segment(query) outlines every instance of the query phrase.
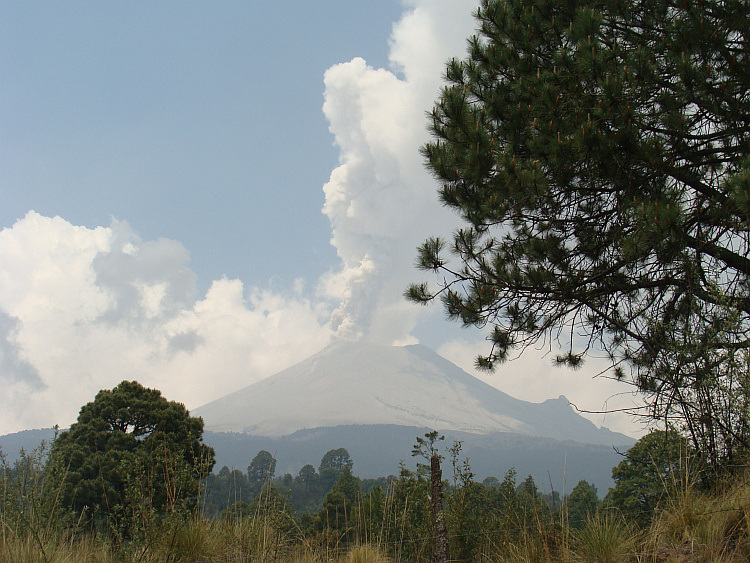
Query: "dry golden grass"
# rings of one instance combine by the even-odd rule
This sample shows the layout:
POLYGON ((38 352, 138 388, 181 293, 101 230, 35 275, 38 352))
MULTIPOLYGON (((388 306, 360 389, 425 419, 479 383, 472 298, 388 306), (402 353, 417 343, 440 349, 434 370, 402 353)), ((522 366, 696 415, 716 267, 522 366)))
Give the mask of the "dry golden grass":
POLYGON ((391 559, 378 547, 370 545, 359 545, 354 547, 341 559, 341 563, 391 563, 391 559))
POLYGON ((734 476, 714 494, 708 494, 697 491, 694 487, 688 486, 681 490, 655 518, 647 534, 644 548, 655 561, 718 562, 750 561, 750 472, 734 476))

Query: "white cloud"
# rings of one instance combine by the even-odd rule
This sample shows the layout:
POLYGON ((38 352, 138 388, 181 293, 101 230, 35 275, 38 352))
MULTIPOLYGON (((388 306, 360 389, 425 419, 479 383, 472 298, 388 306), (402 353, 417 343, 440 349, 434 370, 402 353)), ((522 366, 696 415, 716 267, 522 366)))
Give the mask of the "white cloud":
POLYGON ((126 222, 113 221, 109 229, 109 245, 107 251, 98 253, 92 261, 96 287, 107 294, 107 309, 101 316, 113 322, 128 323, 138 326, 144 323, 160 323, 172 317, 191 303, 195 297, 195 275, 188 266, 189 253, 178 241, 159 239, 155 241, 141 241, 126 222))
POLYGON ((71 424, 80 406, 91 399, 99 389, 112 387, 124 379, 136 379, 193 408, 256 381, 301 360, 325 346, 332 336, 326 325, 330 313, 324 304, 314 304, 292 291, 289 295, 253 289, 246 292, 240 280, 216 280, 202 300, 195 301, 195 276, 188 266, 189 254, 181 244, 172 240, 141 241, 126 223, 114 221, 109 228, 89 229, 72 225, 58 217, 48 218, 32 212, 11 227, 0 231, 0 387, 0 434, 31 427, 71 424))

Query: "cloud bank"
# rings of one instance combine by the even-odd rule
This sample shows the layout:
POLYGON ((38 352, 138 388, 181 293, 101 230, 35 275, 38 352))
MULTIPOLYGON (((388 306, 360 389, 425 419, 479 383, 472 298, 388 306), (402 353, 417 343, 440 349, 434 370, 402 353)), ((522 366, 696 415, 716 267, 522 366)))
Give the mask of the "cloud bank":
MULTIPOLYGON (((428 140, 426 114, 438 94, 446 60, 464 55, 467 36, 473 33, 475 0, 415 0, 406 2, 404 16, 394 25, 390 48, 390 69, 373 69, 361 57, 332 67, 326 73, 324 113, 341 159, 324 187, 325 201, 323 211, 331 223, 331 241, 341 262, 319 280, 300 281, 285 290, 244 287, 240 280, 216 279, 204 296, 196 295, 196 276, 189 266, 189 252, 178 241, 162 239, 142 241, 125 221, 91 229, 73 225, 59 217, 45 217, 32 212, 0 232, 0 418, 0 433, 73 422, 81 405, 91 400, 99 389, 112 387, 124 379, 136 379, 193 408, 260 380, 317 352, 334 338, 364 339, 383 344, 416 343, 413 333, 425 310, 402 299, 404 288, 420 276, 413 266, 417 247, 429 235, 449 235, 459 220, 438 203, 435 183, 424 169, 418 148, 428 140)), ((550 389, 565 388, 567 397, 598 407, 616 390, 591 384, 590 375, 580 373, 563 384, 550 385, 550 377, 567 377, 540 358, 524 359, 525 378, 500 374, 484 379, 519 398, 540 401, 550 397, 550 389)), ((478 334, 475 341, 447 342, 440 351, 469 371, 474 355, 485 350, 478 334)), ((609 418, 609 427, 624 429, 626 421, 609 418)))
POLYGON ((113 221, 109 227, 87 228, 75 226, 58 217, 50 218, 31 212, 13 226, 0 231, 0 407, 0 433, 58 424, 65 426, 75 420, 79 407, 90 400, 100 388, 110 388, 127 378, 161 389, 165 396, 194 407, 267 376, 318 351, 330 341, 331 333, 326 324, 329 312, 325 304, 312 302, 293 290, 286 294, 244 287, 239 280, 215 280, 203 299, 195 299, 195 276, 188 266, 188 252, 180 243, 172 240, 141 241, 126 222, 113 221))

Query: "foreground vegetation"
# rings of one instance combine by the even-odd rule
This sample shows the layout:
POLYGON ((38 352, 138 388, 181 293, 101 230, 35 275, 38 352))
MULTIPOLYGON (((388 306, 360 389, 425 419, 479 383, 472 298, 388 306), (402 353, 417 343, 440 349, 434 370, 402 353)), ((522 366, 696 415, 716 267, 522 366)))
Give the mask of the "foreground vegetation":
MULTIPOLYGON (((290 475, 271 479, 272 458, 262 451, 248 469, 251 479, 263 474, 268 479, 255 498, 231 503, 220 512, 209 514, 205 480, 194 502, 155 509, 153 503, 144 502, 108 522, 93 519, 62 504, 62 492, 49 469, 45 447, 22 456, 12 467, 4 462, 0 491, 0 562, 236 562, 245 561, 324 562, 432 561, 436 533, 430 512, 429 477, 424 466, 415 473, 402 468, 399 476, 373 483, 361 481, 351 474, 351 461, 343 449, 330 451, 324 458, 323 478, 335 480, 317 511, 295 511, 288 496, 279 490, 290 475)), ((502 481, 490 478, 481 483, 475 482, 467 460, 460 460, 460 443, 448 449, 444 466, 452 468, 452 477, 444 483, 445 511, 450 561, 561 561, 746 561, 750 556, 750 471, 741 469, 706 492, 687 452, 674 446, 679 442, 671 440, 668 448, 653 446, 666 443, 667 433, 655 433, 642 440, 614 471, 617 484, 600 502, 595 489, 583 481, 568 495, 541 494, 530 476, 519 482, 511 469, 502 481), (617 496, 628 490, 627 503, 617 496)), ((314 481, 316 472, 307 467, 302 473, 314 481)))

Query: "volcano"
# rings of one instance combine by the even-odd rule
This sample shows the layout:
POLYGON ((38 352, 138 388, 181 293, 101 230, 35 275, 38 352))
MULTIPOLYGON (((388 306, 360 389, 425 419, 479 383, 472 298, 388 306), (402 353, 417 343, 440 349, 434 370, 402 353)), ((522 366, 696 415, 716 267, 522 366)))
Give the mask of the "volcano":
POLYGON ((274 437, 287 436, 304 429, 382 425, 427 428, 443 432, 457 432, 479 435, 505 433, 598 445, 626 444, 633 441, 629 437, 600 428, 574 411, 564 396, 539 403, 532 403, 516 399, 481 381, 422 345, 398 347, 359 342, 338 341, 307 359, 270 377, 194 410, 193 414, 203 417, 208 431, 241 433, 255 436, 274 437))

